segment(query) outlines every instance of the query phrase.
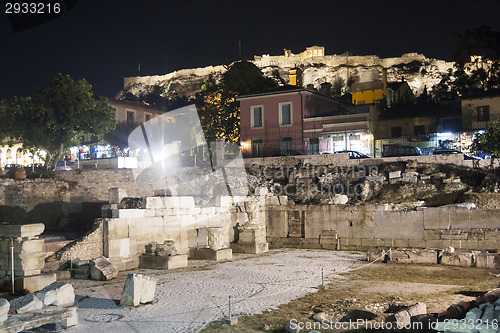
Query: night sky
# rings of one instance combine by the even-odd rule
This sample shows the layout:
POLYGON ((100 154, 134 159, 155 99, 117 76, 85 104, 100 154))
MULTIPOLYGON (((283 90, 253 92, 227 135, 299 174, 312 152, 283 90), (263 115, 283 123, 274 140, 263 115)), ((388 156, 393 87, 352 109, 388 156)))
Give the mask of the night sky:
POLYGON ((0 98, 30 95, 35 87, 43 85, 58 71, 76 78, 85 78, 92 84, 97 95, 112 97, 123 87, 123 77, 141 75, 162 75, 179 69, 224 64, 239 58, 238 44, 241 39, 242 58, 253 59, 253 55, 269 54, 282 56, 284 47, 298 53, 313 45, 324 46, 326 54, 341 54, 349 50, 353 55, 377 55, 381 57, 396 57, 408 52, 417 52, 433 58, 451 60, 457 42, 451 35, 451 31, 463 32, 485 24, 500 32, 500 0, 474 0, 366 1, 279 1, 271 0, 264 2, 215 1, 121 0, 80 0, 72 10, 52 21, 28 30, 13 33, 5 12, 4 3, 0 17, 0 98))

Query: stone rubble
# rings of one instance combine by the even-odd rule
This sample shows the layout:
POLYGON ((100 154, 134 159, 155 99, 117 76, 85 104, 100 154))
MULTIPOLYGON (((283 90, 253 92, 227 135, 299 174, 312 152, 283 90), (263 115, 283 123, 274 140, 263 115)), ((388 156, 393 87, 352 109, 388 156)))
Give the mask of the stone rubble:
POLYGON ((99 257, 89 261, 90 273, 92 279, 99 281, 106 281, 110 280, 114 278, 118 275, 118 271, 114 267, 111 262, 104 257, 99 257))
POLYGON ((140 274, 128 274, 127 279, 125 283, 122 295, 120 305, 123 306, 135 306, 153 301, 155 293, 157 280, 154 278, 140 274))
POLYGON ((44 306, 53 305, 60 307, 66 307, 74 304, 75 297, 74 290, 73 286, 69 283, 55 282, 50 285, 46 287, 36 294, 36 297, 42 301, 44 306))
POLYGON ((5 321, 6 321, 8 317, 8 313, 10 309, 10 303, 6 299, 0 298, 0 325, 5 321))
POLYGON ((32 294, 28 294, 28 295, 21 297, 15 299, 10 302, 10 306, 16 311, 16 313, 20 314, 33 311, 35 310, 39 310, 43 308, 43 303, 39 298, 32 294))

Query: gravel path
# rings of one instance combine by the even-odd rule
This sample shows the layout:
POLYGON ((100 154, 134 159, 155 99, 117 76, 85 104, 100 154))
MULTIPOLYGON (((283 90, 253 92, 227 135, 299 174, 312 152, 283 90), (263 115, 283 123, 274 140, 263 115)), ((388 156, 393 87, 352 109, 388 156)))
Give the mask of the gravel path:
POLYGON ((79 318, 79 324, 66 332, 195 332, 206 323, 228 315, 228 300, 231 295, 232 314, 242 313, 249 314, 259 313, 316 291, 321 282, 322 267, 325 279, 351 269, 357 260, 364 259, 364 255, 344 252, 313 250, 281 249, 271 251, 264 255, 235 255, 233 261, 215 264, 211 266, 195 270, 191 269, 181 269, 163 273, 154 272, 158 282, 156 293, 157 302, 135 308, 124 308, 117 306, 113 299, 120 298, 115 289, 123 288, 123 284, 116 284, 114 291, 105 285, 96 284, 91 288, 83 283, 75 283, 79 318))

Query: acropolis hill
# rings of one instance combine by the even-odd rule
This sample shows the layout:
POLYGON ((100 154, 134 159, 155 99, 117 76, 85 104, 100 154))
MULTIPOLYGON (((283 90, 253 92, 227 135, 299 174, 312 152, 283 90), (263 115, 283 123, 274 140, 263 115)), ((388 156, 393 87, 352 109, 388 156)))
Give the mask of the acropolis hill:
MULTIPOLYGON (((358 56, 348 55, 325 55, 324 47, 313 46, 298 54, 294 54, 289 50, 285 50, 283 55, 276 56, 268 55, 254 56, 253 63, 262 70, 265 75, 274 78, 282 84, 289 83, 289 70, 293 68, 300 68, 302 72, 302 85, 306 87, 311 85, 318 90, 323 83, 329 83, 333 86, 346 86, 347 81, 352 82, 366 82, 382 79, 382 69, 387 69, 387 76, 388 82, 406 81, 417 96, 426 88, 430 91, 441 79, 442 74, 452 68, 454 63, 441 60, 428 58, 421 54, 415 53, 405 53, 401 57, 387 58, 381 58, 375 55, 358 56)), ((124 90, 138 96, 148 90, 148 86, 162 86, 179 91, 184 91, 186 86, 198 87, 206 81, 210 75, 218 79, 222 73, 226 71, 226 66, 218 65, 201 68, 185 69, 163 75, 128 77, 124 79, 124 90)), ((190 91, 182 92, 189 97, 190 91)))

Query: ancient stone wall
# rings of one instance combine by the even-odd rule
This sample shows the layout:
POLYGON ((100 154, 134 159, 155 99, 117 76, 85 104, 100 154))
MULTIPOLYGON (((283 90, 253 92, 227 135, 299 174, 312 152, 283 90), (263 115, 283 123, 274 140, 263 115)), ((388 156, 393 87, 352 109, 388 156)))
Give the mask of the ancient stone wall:
POLYGON ((498 222, 499 210, 474 209, 463 205, 451 205, 440 207, 422 207, 411 210, 396 210, 388 204, 347 206, 330 205, 266 206, 267 236, 271 246, 290 246, 350 250, 365 250, 376 247, 442 249, 451 246, 457 249, 478 250, 497 250, 500 245, 500 226, 498 222))
POLYGON ((20 179, 0 178, 0 219, 5 222, 22 224, 27 223, 44 223, 48 229, 68 225, 79 226, 83 229, 87 228, 89 223, 100 216, 100 206, 108 200, 108 189, 114 187, 122 187, 126 189, 130 196, 144 197, 153 194, 153 190, 144 189, 136 184, 132 171, 125 169, 108 169, 90 170, 77 170, 53 173, 51 178, 34 178, 20 179))

